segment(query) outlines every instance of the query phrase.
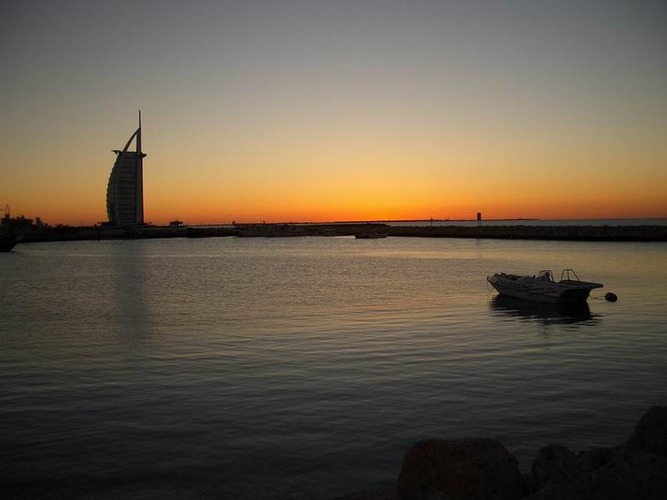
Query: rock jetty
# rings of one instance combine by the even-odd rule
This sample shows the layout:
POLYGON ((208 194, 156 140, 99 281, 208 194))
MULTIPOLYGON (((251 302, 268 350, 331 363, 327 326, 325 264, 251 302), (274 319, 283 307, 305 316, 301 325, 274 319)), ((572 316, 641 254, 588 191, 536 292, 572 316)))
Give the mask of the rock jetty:
POLYGON ((351 493, 336 500, 591 500, 667 500, 667 406, 654 406, 645 413, 626 442, 616 447, 591 449, 577 453, 559 444, 550 444, 537 451, 529 472, 521 474, 517 460, 501 443, 487 439, 458 439, 454 440, 430 439, 417 443, 405 453, 396 486, 373 492, 351 493))
POLYGON ((435 226, 392 226, 385 223, 332 223, 236 224, 229 226, 141 226, 124 228, 108 226, 72 227, 66 226, 34 226, 15 230, 12 234, 22 236, 22 243, 54 241, 161 238, 200 238, 233 236, 250 237, 336 236, 350 236, 368 233, 381 233, 386 236, 401 237, 504 239, 540 240, 667 242, 667 225, 623 226, 575 226, 483 225, 475 227, 451 225, 435 226))
POLYGON ((566 226, 512 225, 505 226, 499 225, 484 225, 475 227, 451 225, 422 227, 416 226, 390 226, 389 231, 389 236, 418 237, 447 238, 511 239, 539 240, 590 241, 647 241, 662 242, 667 241, 667 226, 654 225, 638 226, 566 226))

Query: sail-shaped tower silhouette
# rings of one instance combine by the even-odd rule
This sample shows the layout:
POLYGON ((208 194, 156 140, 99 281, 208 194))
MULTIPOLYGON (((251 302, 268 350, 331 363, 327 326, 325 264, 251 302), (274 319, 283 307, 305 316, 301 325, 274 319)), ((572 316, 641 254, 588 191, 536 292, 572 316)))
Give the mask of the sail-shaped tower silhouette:
POLYGON ((119 226, 138 225, 144 224, 143 185, 143 158, 147 155, 142 152, 141 135, 141 112, 139 118, 139 127, 130 138, 122 150, 112 150, 116 155, 116 160, 113 166, 108 182, 106 198, 108 220, 110 224, 119 226), (135 143, 135 151, 128 151, 133 139, 135 143))

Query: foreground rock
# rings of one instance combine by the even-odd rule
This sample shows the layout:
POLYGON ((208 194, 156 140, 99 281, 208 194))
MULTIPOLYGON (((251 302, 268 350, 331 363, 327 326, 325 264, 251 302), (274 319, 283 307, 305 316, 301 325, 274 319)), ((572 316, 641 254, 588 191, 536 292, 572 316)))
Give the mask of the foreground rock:
POLYGON ((518 469, 517 460, 498 442, 486 439, 470 439, 452 440, 430 439, 417 443, 404 456, 397 487, 374 492, 351 494, 340 498, 347 500, 508 500, 516 499, 533 500, 667 500, 667 407, 653 406, 640 420, 627 442, 614 448, 598 448, 576 453, 561 445, 551 444, 538 451, 528 474, 522 476, 518 469))
POLYGON ((533 493, 526 499, 533 500, 625 500, 648 500, 667 499, 667 407, 655 406, 648 410, 637 425, 632 435, 626 444, 616 448, 600 449, 584 452, 577 455, 563 447, 552 445, 539 451, 532 465, 530 479, 530 486, 533 493))
POLYGON ((626 448, 632 450, 639 450, 649 452, 667 458, 667 407, 654 406, 641 418, 627 444, 626 448))
POLYGON ((518 461, 500 443, 487 439, 446 440, 432 439, 418 443, 406 453, 398 480, 398 491, 400 496, 406 500, 418 500, 434 498, 477 498, 517 500, 523 497, 526 492, 524 481, 518 468, 518 461))
POLYGON ((526 498, 526 500, 647 500, 667 499, 667 459, 643 451, 622 451, 609 463, 573 481, 547 484, 526 498))
POLYGON ((581 479, 585 473, 585 469, 583 462, 577 454, 563 446, 552 444, 539 450, 532 464, 530 475, 530 486, 532 490, 539 490, 550 485, 567 483, 581 479))

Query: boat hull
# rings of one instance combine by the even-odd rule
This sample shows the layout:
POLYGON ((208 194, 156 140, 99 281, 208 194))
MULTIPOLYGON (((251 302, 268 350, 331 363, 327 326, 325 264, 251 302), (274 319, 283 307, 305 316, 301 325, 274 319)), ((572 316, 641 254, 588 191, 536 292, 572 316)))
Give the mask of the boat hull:
POLYGON ((507 275, 500 273, 487 278, 488 282, 502 295, 518 299, 549 303, 581 303, 586 302, 592 290, 603 286, 602 284, 589 282, 566 280, 556 282, 542 281, 526 276, 507 275))

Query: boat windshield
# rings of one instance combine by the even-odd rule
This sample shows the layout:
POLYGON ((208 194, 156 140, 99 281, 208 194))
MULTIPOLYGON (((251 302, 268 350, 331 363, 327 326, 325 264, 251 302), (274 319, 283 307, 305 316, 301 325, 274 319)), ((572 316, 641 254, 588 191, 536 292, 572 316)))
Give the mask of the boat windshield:
POLYGON ((554 280, 552 271, 548 270, 540 270, 537 279, 540 280, 553 282, 554 280))

